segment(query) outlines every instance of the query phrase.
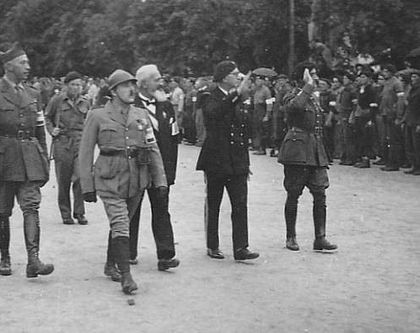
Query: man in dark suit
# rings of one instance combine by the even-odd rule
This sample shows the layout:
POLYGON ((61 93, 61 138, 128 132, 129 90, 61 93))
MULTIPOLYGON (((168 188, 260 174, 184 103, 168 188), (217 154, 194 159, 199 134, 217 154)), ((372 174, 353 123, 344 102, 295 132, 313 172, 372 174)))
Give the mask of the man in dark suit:
POLYGON ((247 182, 249 174, 249 159, 248 146, 249 134, 248 130, 249 114, 245 109, 243 103, 244 96, 249 93, 249 74, 240 82, 239 77, 240 73, 235 63, 231 61, 222 61, 215 67, 214 79, 217 84, 217 88, 211 92, 204 110, 204 119, 206 131, 206 137, 197 162, 197 170, 203 170, 206 178, 206 188, 207 192, 205 218, 207 242, 207 253, 209 257, 216 259, 225 259, 219 248, 219 240, 218 231, 220 206, 225 186, 232 206, 232 232, 234 259, 239 260, 256 259, 260 254, 248 250, 247 182))
MULTIPOLYGON (((137 71, 136 75, 139 92, 136 97, 135 101, 135 105, 147 110, 153 127, 153 130, 163 161, 168 184, 168 192, 159 192, 156 188, 152 187, 147 189, 148 196, 150 201, 152 213, 152 229, 157 249, 158 265, 159 270, 164 271, 168 269, 177 267, 180 262, 175 256, 174 238, 169 211, 169 187, 175 183, 176 171, 178 152, 178 140, 179 132, 172 104, 164 98, 162 99, 156 92, 160 86, 161 76, 157 66, 151 64, 140 67, 137 71)), ((142 200, 144 196, 144 190, 140 196, 138 206, 130 220, 130 249, 131 263, 136 265, 140 212, 142 200)))
POLYGON ((54 269, 54 265, 42 263, 39 258, 40 234, 39 209, 41 198, 40 188, 48 181, 49 173, 43 114, 39 106, 39 92, 23 83, 28 78, 30 67, 27 55, 21 48, 16 45, 5 53, 0 53, 0 60, 3 64, 5 72, 4 77, 0 79, 0 248, 1 252, 0 275, 8 275, 12 274, 9 251, 10 233, 9 218, 12 214, 15 197, 23 213, 25 242, 28 256, 28 264, 26 268, 26 277, 31 278, 52 273, 54 269))
POLYGON ((299 248, 296 238, 296 224, 298 200, 304 188, 308 187, 313 197, 313 216, 315 231, 315 240, 312 248, 317 251, 329 251, 336 250, 337 246, 328 242, 325 236, 326 232, 326 196, 325 192, 329 185, 327 170, 329 161, 324 146, 323 133, 324 115, 318 99, 313 93, 315 86, 315 80, 318 79, 315 66, 311 64, 299 64, 295 71, 295 75, 302 84, 302 89, 296 89, 289 94, 285 96, 288 126, 289 128, 279 152, 278 161, 284 165, 284 186, 287 192, 287 198, 284 211, 287 231, 286 248, 297 252, 299 248))

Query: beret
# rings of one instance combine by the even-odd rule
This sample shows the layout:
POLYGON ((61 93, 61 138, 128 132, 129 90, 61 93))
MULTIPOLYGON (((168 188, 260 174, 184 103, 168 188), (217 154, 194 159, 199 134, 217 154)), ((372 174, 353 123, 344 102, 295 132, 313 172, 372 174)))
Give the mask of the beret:
POLYGON ((64 83, 66 84, 76 79, 81 79, 83 78, 81 74, 75 71, 71 71, 66 75, 64 79, 64 83))
POLYGON ((214 71, 214 81, 216 82, 220 82, 230 73, 237 67, 236 63, 232 61, 226 60, 217 64, 214 71))

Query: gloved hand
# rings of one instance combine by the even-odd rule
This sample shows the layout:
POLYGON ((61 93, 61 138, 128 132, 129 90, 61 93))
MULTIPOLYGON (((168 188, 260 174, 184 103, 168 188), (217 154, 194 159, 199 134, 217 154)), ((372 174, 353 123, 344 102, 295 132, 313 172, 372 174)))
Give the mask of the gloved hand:
POLYGON ((83 197, 84 201, 89 202, 97 202, 96 192, 89 192, 87 193, 83 193, 83 197))

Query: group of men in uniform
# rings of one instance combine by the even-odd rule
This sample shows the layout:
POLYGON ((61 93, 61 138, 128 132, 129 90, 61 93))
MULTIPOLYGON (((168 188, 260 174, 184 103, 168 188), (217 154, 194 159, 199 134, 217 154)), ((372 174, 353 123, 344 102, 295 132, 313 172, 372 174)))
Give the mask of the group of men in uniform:
MULTIPOLYGON (((130 264, 137 264, 137 245, 141 202, 147 191, 152 208, 152 229, 156 244, 159 270, 163 271, 178 266, 180 262, 175 257, 174 239, 169 210, 169 188, 175 181, 178 147, 178 129, 173 105, 156 92, 162 78, 156 65, 145 65, 138 69, 136 77, 121 69, 114 71, 109 78, 110 99, 105 105, 89 111, 89 104, 81 95, 82 87, 81 74, 72 71, 65 77, 66 91, 50 100, 45 112, 46 126, 53 139, 51 151, 54 157, 58 184, 58 202, 63 224, 74 224, 73 217, 82 225, 87 224, 83 202, 96 202, 98 195, 103 202, 110 226, 105 274, 115 281, 121 282, 123 292, 129 294, 136 290, 137 286, 130 272, 130 264), (72 215, 69 192, 73 183, 74 207, 72 215), (94 162, 95 147, 99 148, 99 155, 94 162)), ((30 68, 28 58, 22 49, 16 46, 1 56, 6 74, 0 81, 0 223, 1 275, 11 275, 9 247, 10 237, 9 221, 15 196, 23 212, 25 238, 28 255, 27 277, 50 274, 54 267, 39 260, 39 220, 38 211, 41 198, 40 189, 48 180, 49 162, 45 137, 43 111, 38 107, 36 90, 22 83, 28 78, 30 68)), ((217 87, 208 95, 203 111, 206 134, 196 168, 205 172, 206 192, 205 215, 207 255, 214 259, 225 259, 219 245, 219 213, 224 187, 228 193, 232 208, 232 246, 235 260, 250 260, 258 258, 259 254, 248 249, 248 199, 250 115, 245 103, 250 93, 250 73, 241 79, 237 65, 232 61, 222 61, 215 67, 214 78, 217 87)), ((285 209, 287 232, 286 248, 298 251, 295 232, 297 201, 306 185, 314 196, 315 250, 335 250, 337 246, 328 242, 325 236, 326 213, 325 190, 328 186, 327 161, 323 145, 319 106, 312 94, 316 73, 314 68, 306 68, 303 72, 302 88, 287 98, 290 125, 279 155, 279 162, 284 164, 285 179, 284 185, 288 194, 285 209)))

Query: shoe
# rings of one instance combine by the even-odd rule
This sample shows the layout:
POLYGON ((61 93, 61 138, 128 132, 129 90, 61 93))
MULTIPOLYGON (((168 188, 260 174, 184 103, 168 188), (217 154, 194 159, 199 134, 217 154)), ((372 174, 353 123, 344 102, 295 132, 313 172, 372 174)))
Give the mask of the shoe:
POLYGON ((411 168, 411 164, 409 163, 404 163, 399 167, 406 169, 411 168))
POLYGON ((138 264, 138 260, 136 258, 134 259, 130 259, 129 262, 130 265, 137 265, 138 264))
POLYGON ((171 268, 175 268, 179 266, 180 262, 178 259, 174 258, 170 259, 159 259, 158 262, 158 270, 161 271, 165 271, 171 268))
POLYGON ((286 243, 286 248, 292 251, 299 251, 299 246, 296 240, 296 237, 289 237, 291 238, 287 238, 286 243))
POLYGON ((225 257, 223 253, 218 249, 212 250, 214 249, 207 249, 207 255, 210 257, 214 259, 224 259, 225 257))
POLYGON ((333 251, 337 250, 338 246, 329 242, 328 241, 325 237, 320 237, 322 238, 316 238, 313 245, 313 250, 316 251, 333 251))
POLYGON ((273 148, 270 152, 270 157, 278 157, 278 154, 273 148))
POLYGON ((88 220, 86 219, 84 215, 77 215, 73 216, 75 217, 80 225, 86 225, 88 224, 88 220))
POLYGON ((237 260, 250 260, 255 259, 259 257, 259 253, 255 252, 252 252, 246 248, 241 249, 237 250, 236 250, 234 254, 234 259, 237 260))
POLYGON ((399 171, 399 169, 400 168, 396 167, 384 166, 386 167, 382 167, 381 170, 384 171, 399 171))
POLYGON ((357 168, 370 168, 370 160, 366 158, 365 160, 365 158, 360 162, 359 162, 354 165, 353 166, 357 168))
POLYGON ((0 275, 4 276, 8 276, 12 274, 10 256, 7 250, 7 253, 2 251, 2 252, 0 264, 0 275))
POLYGON ((74 220, 70 217, 68 218, 63 218, 63 224, 70 225, 75 224, 74 220))
POLYGON ((403 172, 406 174, 413 174, 415 170, 414 168, 411 169, 403 172))
POLYGON ((262 150, 256 150, 258 151, 254 151, 253 154, 254 155, 266 155, 265 149, 264 151, 262 150))
POLYGON ((381 158, 377 161, 373 162, 374 165, 386 165, 386 161, 383 159, 381 158))
POLYGON ((40 261, 37 255, 29 258, 29 261, 26 268, 26 274, 27 278, 34 278, 38 276, 39 275, 47 275, 51 274, 54 270, 54 266, 51 264, 45 264, 40 261))
POLYGON ((412 174, 413 175, 417 176, 420 175, 420 169, 416 169, 418 170, 414 170, 412 174))
POLYGON ((339 165, 349 166, 353 166, 355 163, 351 161, 342 161, 338 163, 340 164, 339 165))
POLYGON ((136 283, 134 281, 132 277, 130 272, 124 272, 126 273, 122 273, 121 283, 123 292, 128 295, 132 294, 132 292, 138 289, 138 287, 136 283))
POLYGON ((106 262, 104 268, 104 275, 110 277, 112 281, 119 282, 121 282, 122 277, 120 273, 115 264, 115 263, 110 262, 106 262))

